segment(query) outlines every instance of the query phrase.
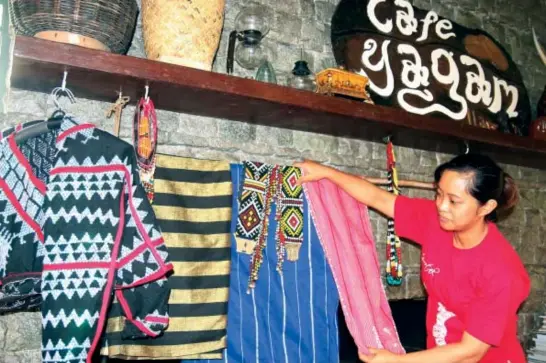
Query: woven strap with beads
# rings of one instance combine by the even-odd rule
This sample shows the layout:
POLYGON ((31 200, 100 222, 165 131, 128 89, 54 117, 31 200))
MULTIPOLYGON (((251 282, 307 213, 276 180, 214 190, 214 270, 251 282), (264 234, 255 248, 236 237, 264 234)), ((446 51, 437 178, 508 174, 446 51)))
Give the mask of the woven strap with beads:
POLYGON ((152 204, 154 195, 154 175, 156 163, 156 153, 158 132, 157 127, 157 118, 154 105, 151 99, 141 98, 135 110, 135 114, 133 122, 133 143, 136 149, 137 163, 142 184, 147 194, 148 199, 152 204))
MULTIPOLYGON (((388 219, 386 258, 386 278, 388 285, 395 286, 401 285, 403 273, 402 272, 402 266, 401 243, 399 238, 395 233, 394 219, 388 219)), ((387 165, 389 185, 388 186, 388 191, 398 195, 400 194, 398 183, 398 178, 396 166, 396 162, 392 142, 389 141, 387 145, 387 165)))

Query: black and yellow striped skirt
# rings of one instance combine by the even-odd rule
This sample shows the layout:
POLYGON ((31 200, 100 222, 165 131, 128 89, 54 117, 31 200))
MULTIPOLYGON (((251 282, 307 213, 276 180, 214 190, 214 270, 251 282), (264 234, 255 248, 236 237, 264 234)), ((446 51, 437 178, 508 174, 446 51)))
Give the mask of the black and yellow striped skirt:
POLYGON ((123 340, 120 334, 125 320, 118 303, 113 304, 106 330, 105 344, 100 354, 112 357, 128 359, 212 359, 221 358, 221 352, 226 346, 227 311, 231 252, 230 231, 232 200, 232 187, 229 162, 209 161, 163 155, 158 155, 155 175, 153 208, 169 252, 169 257, 174 266, 174 274, 168 279, 171 287, 169 303, 170 325, 163 335, 155 339, 123 340))

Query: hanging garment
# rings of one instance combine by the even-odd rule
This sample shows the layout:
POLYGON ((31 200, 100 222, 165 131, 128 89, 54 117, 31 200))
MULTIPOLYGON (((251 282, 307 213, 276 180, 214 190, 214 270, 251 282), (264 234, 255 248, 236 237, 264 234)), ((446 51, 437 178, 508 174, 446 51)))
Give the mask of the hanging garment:
POLYGON ((27 140, 23 145, 17 145, 12 132, 2 144, 1 166, 7 165, 15 177, 8 178, 7 184, 15 196, 22 195, 20 200, 15 199, 16 210, 23 219, 35 215, 32 228, 43 248, 43 267, 41 287, 42 299, 42 362, 90 362, 103 330, 112 295, 116 295, 127 318, 123 330, 123 335, 128 338, 156 336, 168 325, 167 306, 169 290, 164 277, 173 267, 167 260, 167 252, 150 206, 139 180, 134 150, 130 145, 90 124, 80 124, 70 118, 64 118, 55 138, 49 133, 27 140), (44 159, 38 155, 47 156, 47 163, 39 164, 44 159), (46 143, 40 142, 47 137, 46 143))
POLYGON ((226 331, 231 253, 230 228, 232 209, 232 187, 229 162, 200 160, 158 154, 155 175, 153 207, 174 267, 174 274, 168 279, 172 289, 169 301, 169 326, 162 336, 151 340, 123 340, 118 332, 125 319, 119 304, 114 304, 108 322, 106 346, 102 349, 101 354, 124 359, 165 359, 218 358, 226 344, 226 331))
MULTIPOLYGON (((210 360, 210 362, 228 362, 239 363, 243 362, 334 363, 339 361, 339 349, 337 319, 338 295, 332 275, 316 233, 315 227, 305 205, 303 219, 304 239, 300 249, 299 260, 292 262, 285 262, 282 274, 277 273, 277 253, 275 243, 275 233, 277 221, 275 220, 276 204, 273 204, 269 222, 269 230, 259 282, 247 295, 248 279, 250 275, 251 256, 245 253, 238 253, 236 249, 236 240, 234 236, 231 241, 233 247, 231 251, 231 282, 229 298, 227 347, 223 360, 210 360)), ((241 191, 244 178, 242 165, 232 165, 232 178, 235 191, 241 191)), ((233 204, 232 232, 235 236, 238 213, 238 193, 234 193, 233 204)))
MULTIPOLYGON (((30 122, 5 129, 0 132, 0 313, 34 308, 40 305, 42 301, 41 290, 41 280, 43 257, 43 234, 41 230, 43 195, 37 186, 29 180, 27 171, 22 165, 20 155, 12 152, 12 142, 6 138, 15 131, 31 126, 35 122, 30 122)), ((56 133, 50 133, 39 136, 32 140, 19 146, 24 158, 33 160, 32 175, 36 175, 42 180, 49 172, 54 154, 46 147, 55 141, 56 133)))
POLYGON ((368 354, 368 347, 383 348, 395 353, 403 353, 405 349, 401 345, 384 289, 380 275, 380 267, 370 223, 367 208, 330 181, 325 179, 317 182, 306 183, 304 187, 319 237, 330 265, 339 291, 341 304, 348 328, 360 352, 368 354))

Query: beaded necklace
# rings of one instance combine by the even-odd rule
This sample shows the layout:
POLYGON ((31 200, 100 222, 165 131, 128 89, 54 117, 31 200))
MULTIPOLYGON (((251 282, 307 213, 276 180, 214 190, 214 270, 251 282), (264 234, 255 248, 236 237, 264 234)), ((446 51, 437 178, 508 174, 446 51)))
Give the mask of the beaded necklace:
MULTIPOLYGON (((397 286, 401 285, 403 273, 402 272, 402 262, 401 243, 399 237, 395 234, 394 219, 388 219, 387 239, 386 256, 387 260, 386 267, 386 279, 388 284, 392 286, 397 286)), ((396 166, 396 161, 392 142, 388 140, 387 147, 387 162, 388 178, 389 182, 388 187, 388 191, 397 195, 401 194, 398 184, 398 178, 396 166)))

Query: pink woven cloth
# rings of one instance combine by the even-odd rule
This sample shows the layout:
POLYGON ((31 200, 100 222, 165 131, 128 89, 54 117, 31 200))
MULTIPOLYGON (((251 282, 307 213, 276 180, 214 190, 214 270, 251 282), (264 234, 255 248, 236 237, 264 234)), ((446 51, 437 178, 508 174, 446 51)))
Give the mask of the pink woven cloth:
POLYGON ((304 188, 318 234, 335 279, 348 329, 361 353, 368 354, 368 347, 386 349, 394 353, 405 353, 400 342, 380 274, 380 267, 370 223, 367 207, 357 201, 329 180, 324 179, 317 182, 305 183, 304 188))

